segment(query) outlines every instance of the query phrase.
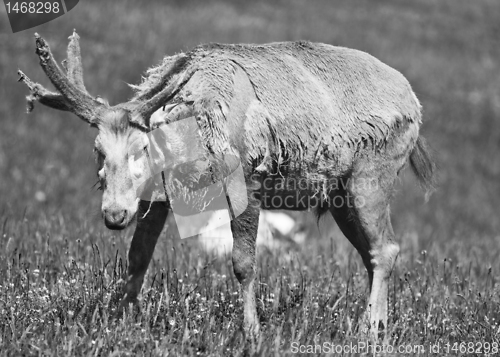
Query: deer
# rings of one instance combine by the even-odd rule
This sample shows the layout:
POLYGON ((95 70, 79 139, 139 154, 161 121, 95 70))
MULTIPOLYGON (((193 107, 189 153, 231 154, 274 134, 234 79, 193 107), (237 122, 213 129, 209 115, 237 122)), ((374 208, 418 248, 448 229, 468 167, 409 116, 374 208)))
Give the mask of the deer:
MULTIPOLYGON (((79 37, 75 31, 69 38, 66 60, 62 69, 57 63, 46 41, 35 33, 36 52, 43 70, 55 88, 56 93, 31 80, 19 69, 19 80, 29 87, 28 113, 36 101, 51 108, 71 112, 98 130, 94 150, 97 157, 98 175, 103 191, 101 212, 108 229, 119 230, 137 222, 128 254, 128 268, 120 307, 136 304, 149 263, 173 201, 166 187, 171 186, 175 175, 160 173, 151 197, 144 195, 148 156, 153 147, 147 136, 154 130, 192 117, 200 143, 199 148, 204 164, 196 165, 199 175, 215 177, 219 182, 228 171, 216 168, 234 166, 216 164, 232 156, 244 178, 244 187, 231 196, 231 206, 238 214, 231 215, 230 225, 233 236, 232 261, 234 273, 240 284, 243 303, 243 329, 250 336, 258 336, 261 329, 256 306, 256 240, 260 210, 287 210, 312 211, 319 217, 330 212, 342 232, 359 254, 367 271, 369 294, 365 313, 366 331, 375 339, 387 329, 389 279, 400 249, 391 224, 390 205, 399 173, 409 164, 427 195, 436 187, 436 167, 425 140, 419 133, 422 122, 421 106, 407 79, 399 72, 367 53, 358 50, 305 41, 258 44, 206 44, 165 58, 147 71, 141 82, 133 86, 134 94, 128 101, 112 106, 100 97, 90 95, 84 85, 79 37)), ((166 135, 158 136, 171 151, 176 145, 188 150, 191 143, 182 139, 182 133, 177 137, 166 135)))

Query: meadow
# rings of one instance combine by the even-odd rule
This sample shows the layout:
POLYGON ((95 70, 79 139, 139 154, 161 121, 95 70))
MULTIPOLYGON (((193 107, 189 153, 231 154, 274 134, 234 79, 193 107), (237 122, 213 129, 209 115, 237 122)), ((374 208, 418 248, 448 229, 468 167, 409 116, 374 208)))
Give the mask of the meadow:
MULTIPOLYGON (((296 345, 357 345, 362 339, 362 318, 368 294, 366 272, 358 255, 328 216, 317 225, 313 214, 293 215, 308 226, 307 244, 300 249, 287 249, 286 253, 262 248, 259 253, 257 294, 263 330, 259 342, 249 346, 240 330, 242 305, 229 254, 221 258, 202 251, 193 239, 178 239, 174 222, 163 232, 142 289, 142 315, 114 318, 133 227, 117 233, 105 229, 100 214, 100 192, 93 186, 96 181, 93 147, 96 131, 69 113, 58 112, 38 105, 30 116, 25 111, 26 88, 16 82, 19 67, 33 80, 48 85, 34 52, 34 31, 47 38, 58 61, 64 59, 68 37, 75 27, 81 38, 85 84, 90 93, 104 97, 113 105, 132 96, 126 83, 138 83, 147 68, 159 62, 161 58, 206 42, 236 43, 245 42, 260 43, 303 39, 364 50, 405 74, 423 105, 424 121, 421 132, 433 148, 439 168, 439 187, 426 204, 423 193, 409 169, 402 174, 392 208, 394 228, 402 248, 390 283, 388 340, 391 346, 404 348, 404 355, 493 355, 500 342, 500 217, 500 158, 500 5, 496 0, 384 1, 357 0, 195 1, 114 1, 82 0, 69 14, 38 27, 12 35, 3 6, 0 11, 0 356, 147 356, 294 355, 296 345), (439 353, 432 353, 430 346, 439 347, 439 353)), ((351 350, 342 355, 360 354, 351 350)))

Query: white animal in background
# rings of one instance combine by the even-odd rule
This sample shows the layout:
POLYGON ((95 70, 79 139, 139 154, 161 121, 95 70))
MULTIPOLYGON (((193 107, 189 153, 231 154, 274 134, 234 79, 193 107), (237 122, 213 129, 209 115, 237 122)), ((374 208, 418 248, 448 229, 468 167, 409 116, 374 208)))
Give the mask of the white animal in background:
MULTIPOLYGON (((285 213, 282 212, 262 211, 259 217, 259 225, 257 235, 257 246, 266 247, 273 250, 276 250, 284 247, 302 245, 305 241, 306 237, 306 233, 300 223, 285 213)), ((215 211, 210 219, 198 236, 198 240, 201 246, 208 252, 212 252, 220 256, 231 253, 233 244, 233 237, 229 223, 222 224, 218 222, 227 222, 227 211, 215 211)))

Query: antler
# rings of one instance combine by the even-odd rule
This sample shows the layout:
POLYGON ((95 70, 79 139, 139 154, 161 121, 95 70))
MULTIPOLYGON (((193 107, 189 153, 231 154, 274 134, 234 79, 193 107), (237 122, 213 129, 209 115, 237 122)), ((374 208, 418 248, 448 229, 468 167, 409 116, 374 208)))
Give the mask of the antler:
POLYGON ((41 85, 33 82, 20 70, 18 72, 20 81, 24 82, 30 90, 31 94, 27 98, 28 104, 27 108, 29 113, 33 108, 33 104, 35 100, 45 105, 59 110, 70 111, 91 124, 96 125, 99 119, 102 115, 103 110, 107 109, 106 105, 91 96, 87 91, 83 83, 83 75, 79 42, 79 36, 74 32, 70 39, 67 52, 67 74, 64 74, 55 60, 46 41, 37 34, 35 34, 36 44, 36 52, 40 59, 40 64, 45 73, 59 93, 50 92, 41 85))
POLYGON ((79 41, 80 38, 74 29, 73 35, 69 37, 70 41, 68 45, 67 52, 67 74, 69 81, 74 83, 77 88, 83 92, 88 94, 83 81, 83 69, 80 50, 79 41))
POLYGON ((196 66, 185 67, 189 59, 184 55, 179 55, 172 68, 164 74, 157 84, 148 91, 132 101, 123 103, 110 107, 100 99, 93 98, 87 91, 84 85, 83 74, 79 41, 79 36, 74 32, 70 39, 67 51, 67 60, 63 62, 66 68, 66 74, 61 70, 54 58, 46 41, 35 33, 36 45, 36 52, 39 57, 41 67, 57 90, 57 92, 51 92, 41 85, 30 80, 22 71, 18 70, 19 80, 27 85, 31 93, 27 98, 27 108, 29 113, 33 109, 35 101, 52 108, 72 112, 92 125, 97 125, 105 116, 106 111, 124 109, 130 113, 129 119, 131 123, 146 131, 150 130, 150 118, 153 113, 164 105, 177 94, 180 89, 193 75, 197 70, 196 66))
MULTIPOLYGON (((197 67, 195 65, 189 69, 180 73, 176 79, 170 81, 171 83, 160 91, 147 100, 139 104, 133 111, 131 117, 131 121, 142 126, 150 127, 149 119, 154 112, 167 104, 168 100, 175 96, 180 89, 193 75, 197 71, 197 67)), ((149 93, 158 89, 157 88, 153 88, 149 93)), ((160 82, 165 82, 162 78, 160 82)), ((149 96, 146 93, 144 97, 149 96)))

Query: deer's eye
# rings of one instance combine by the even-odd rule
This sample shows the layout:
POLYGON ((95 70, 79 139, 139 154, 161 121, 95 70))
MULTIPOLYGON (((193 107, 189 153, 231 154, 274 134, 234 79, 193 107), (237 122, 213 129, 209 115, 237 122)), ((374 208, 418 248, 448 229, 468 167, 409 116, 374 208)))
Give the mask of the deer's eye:
POLYGON ((133 159, 133 161, 137 161, 145 155, 147 155, 148 143, 144 144, 144 141, 140 140, 136 140, 130 147, 128 153, 129 157, 133 159))
POLYGON ((136 153, 136 155, 143 155, 148 153, 148 145, 145 145, 141 148, 143 149, 138 150, 136 153))
POLYGON ((98 171, 99 170, 101 170, 104 166, 104 156, 99 156, 97 160, 98 171))

